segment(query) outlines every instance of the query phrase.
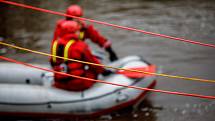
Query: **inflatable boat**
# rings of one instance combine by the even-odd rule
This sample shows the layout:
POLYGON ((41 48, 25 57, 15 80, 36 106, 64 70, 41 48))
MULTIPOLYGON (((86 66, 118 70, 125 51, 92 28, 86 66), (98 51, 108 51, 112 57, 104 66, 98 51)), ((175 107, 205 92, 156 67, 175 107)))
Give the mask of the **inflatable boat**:
MULTIPOLYGON (((89 117, 97 116, 115 111, 116 110, 121 109, 125 107, 134 105, 142 100, 146 95, 147 91, 106 84, 101 83, 97 83, 91 88, 81 92, 68 91, 56 88, 52 86, 53 80, 53 73, 35 69, 30 68, 23 65, 19 65, 10 63, 0 63, 0 115, 5 115, 12 116, 10 115, 25 116, 48 116, 53 117, 57 116, 74 117, 74 116, 78 117, 83 116, 89 117)), ((100 76, 99 79, 112 83, 147 88, 153 88, 156 82, 154 75, 144 74, 143 73, 131 72, 120 70, 122 71, 116 71, 112 74, 108 76, 100 76)), ((156 72, 156 67, 138 56, 128 56, 112 63, 108 66, 133 69, 137 69, 154 73, 156 72)), ((49 68, 49 66, 45 65, 38 65, 41 67, 49 68)))

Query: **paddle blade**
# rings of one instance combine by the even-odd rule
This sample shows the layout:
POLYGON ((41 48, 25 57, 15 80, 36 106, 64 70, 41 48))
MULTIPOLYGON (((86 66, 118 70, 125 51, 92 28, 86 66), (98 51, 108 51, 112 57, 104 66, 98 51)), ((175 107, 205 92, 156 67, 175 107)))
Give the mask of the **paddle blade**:
POLYGON ((151 66, 144 67, 130 68, 127 69, 142 71, 144 72, 136 72, 121 70, 116 73, 118 74, 122 74, 130 78, 142 78, 148 76, 152 76, 154 75, 149 73, 155 73, 156 71, 156 66, 154 65, 149 65, 151 66), (147 73, 142 73, 145 72, 147 73))

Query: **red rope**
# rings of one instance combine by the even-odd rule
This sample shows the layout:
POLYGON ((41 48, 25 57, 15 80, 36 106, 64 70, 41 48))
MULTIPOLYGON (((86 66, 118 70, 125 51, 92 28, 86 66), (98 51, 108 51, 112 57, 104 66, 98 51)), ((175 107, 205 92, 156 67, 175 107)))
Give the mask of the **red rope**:
POLYGON ((127 30, 134 31, 150 35, 157 36, 170 39, 174 40, 181 41, 193 44, 204 46, 215 48, 215 45, 211 44, 204 43, 196 41, 186 39, 182 38, 175 37, 162 34, 160 34, 152 32, 142 30, 134 28, 122 26, 109 23, 95 20, 91 19, 88 19, 86 18, 73 16, 58 12, 45 9, 32 6, 24 4, 22 4, 18 3, 5 0, 0 0, 0 2, 21 7, 31 9, 38 11, 39 11, 52 14, 63 16, 75 18, 82 20, 84 20, 99 24, 110 26, 123 29, 127 30))
POLYGON ((179 92, 175 92, 171 91, 161 90, 146 88, 139 87, 133 86, 129 86, 120 84, 112 83, 101 80, 97 80, 84 77, 83 77, 72 75, 65 73, 54 71, 49 69, 43 68, 29 64, 23 62, 17 61, 13 59, 8 58, 1 56, 0 55, 0 59, 1 59, 11 62, 18 64, 24 65, 29 67, 38 69, 46 71, 55 73, 63 75, 72 77, 86 80, 93 81, 101 83, 109 84, 112 85, 125 87, 130 88, 141 90, 156 92, 163 93, 178 95, 187 96, 193 97, 197 97, 207 99, 215 99, 215 96, 210 96, 195 94, 187 93, 179 92))

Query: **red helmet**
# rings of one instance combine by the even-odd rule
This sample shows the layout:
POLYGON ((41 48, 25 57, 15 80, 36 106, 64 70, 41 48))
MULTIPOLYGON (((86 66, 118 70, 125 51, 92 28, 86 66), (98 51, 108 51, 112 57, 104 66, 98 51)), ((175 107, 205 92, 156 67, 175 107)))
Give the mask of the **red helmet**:
POLYGON ((81 17, 83 15, 83 11, 81 7, 77 5, 72 5, 68 7, 66 13, 67 14, 73 16, 81 17))
POLYGON ((66 34, 70 34, 74 33, 79 30, 80 30, 80 27, 78 23, 74 21, 67 21, 63 23, 62 23, 61 27, 62 35, 63 36, 66 34))

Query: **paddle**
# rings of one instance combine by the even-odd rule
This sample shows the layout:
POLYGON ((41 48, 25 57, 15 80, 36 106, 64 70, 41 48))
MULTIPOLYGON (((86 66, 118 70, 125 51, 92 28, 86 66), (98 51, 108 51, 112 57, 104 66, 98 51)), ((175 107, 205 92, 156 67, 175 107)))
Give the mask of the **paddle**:
MULTIPOLYGON (((141 78, 149 76, 153 76, 153 74, 148 74, 139 72, 135 72, 123 70, 120 70, 115 73, 120 74, 122 74, 130 78, 141 78)), ((154 65, 149 65, 151 66, 143 67, 130 68, 126 68, 128 69, 141 71, 145 72, 154 73, 156 72, 156 66, 154 65)))

